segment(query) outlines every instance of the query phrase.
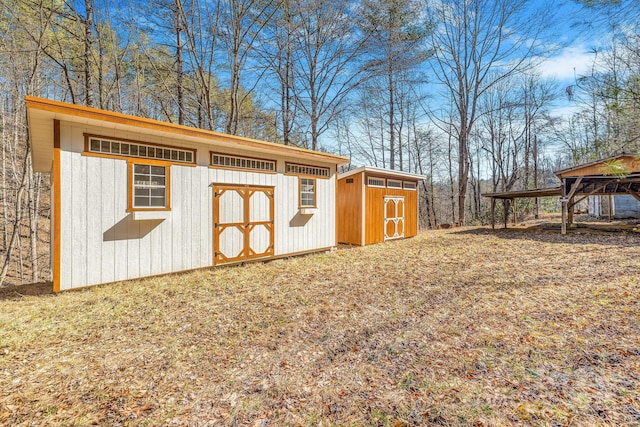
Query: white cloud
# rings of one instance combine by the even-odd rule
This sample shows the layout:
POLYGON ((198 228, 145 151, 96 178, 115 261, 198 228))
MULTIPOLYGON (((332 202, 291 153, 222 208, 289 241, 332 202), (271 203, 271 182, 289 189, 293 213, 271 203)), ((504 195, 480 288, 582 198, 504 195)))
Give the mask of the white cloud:
POLYGON ((552 57, 542 62, 539 66, 539 71, 542 77, 550 78, 554 78, 559 81, 574 80, 575 77, 589 73, 593 65, 594 57, 593 53, 583 46, 570 46, 561 50, 559 54, 552 57))

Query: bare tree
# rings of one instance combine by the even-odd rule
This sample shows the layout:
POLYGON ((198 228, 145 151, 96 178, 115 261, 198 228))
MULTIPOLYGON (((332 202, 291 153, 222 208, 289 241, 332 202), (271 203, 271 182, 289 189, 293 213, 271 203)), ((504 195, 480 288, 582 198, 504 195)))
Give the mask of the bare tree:
POLYGON ((263 72, 254 74, 252 83, 243 88, 242 79, 242 74, 246 67, 251 55, 261 33, 276 12, 278 2, 274 0, 228 0, 223 3, 222 21, 225 25, 224 35, 224 45, 227 51, 230 76, 228 102, 229 100, 225 132, 232 134, 237 133, 244 101, 250 96, 262 77, 263 72))
POLYGON ((295 65, 297 52, 294 47, 296 34, 299 30, 300 22, 300 15, 297 9, 298 5, 295 0, 281 0, 280 6, 265 30, 265 41, 259 50, 260 59, 270 71, 275 78, 275 84, 270 87, 275 91, 272 98, 280 110, 278 118, 282 144, 287 145, 296 144, 294 130, 296 119, 296 106, 294 101, 293 90, 295 82, 295 65))
MULTIPOLYGON (((456 122, 451 128, 457 141, 458 185, 458 217, 461 224, 465 224, 465 204, 470 168, 470 139, 478 114, 478 100, 486 90, 504 78, 519 73, 538 52, 541 42, 540 37, 548 20, 545 9, 534 11, 527 8, 531 3, 524 0, 430 0, 427 7, 428 14, 433 20, 431 36, 431 48, 433 52, 431 67, 441 86, 455 106, 456 122)), ((439 125, 443 130, 447 131, 448 125, 439 125)))
POLYGON ((300 0, 298 9, 300 14, 300 25, 297 31, 295 48, 298 53, 296 60, 296 76, 294 88, 294 98, 300 113, 308 123, 310 141, 309 148, 316 150, 319 146, 319 137, 325 132, 344 106, 343 100, 362 82, 363 73, 358 66, 362 45, 362 39, 358 38, 351 14, 350 2, 343 0, 337 1, 325 0, 300 0))
POLYGON ((400 80, 409 75, 408 71, 414 69, 420 65, 426 57, 426 51, 422 45, 427 32, 427 24, 421 20, 419 3, 413 0, 363 0, 360 9, 361 20, 360 26, 366 37, 366 52, 368 60, 365 65, 368 71, 384 78, 373 80, 381 85, 379 89, 386 93, 386 105, 380 105, 386 109, 389 148, 389 165, 391 169, 396 169, 396 160, 398 156, 402 170, 402 154, 397 152, 402 150, 402 145, 398 146, 396 135, 398 125, 396 115, 399 100, 406 99, 405 94, 396 93, 398 86, 404 84, 400 80))

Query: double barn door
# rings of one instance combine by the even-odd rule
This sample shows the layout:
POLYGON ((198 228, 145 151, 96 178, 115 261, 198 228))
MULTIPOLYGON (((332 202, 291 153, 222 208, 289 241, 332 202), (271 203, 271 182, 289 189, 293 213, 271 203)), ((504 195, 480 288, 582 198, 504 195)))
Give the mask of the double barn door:
POLYGON ((246 186, 214 185, 214 265, 236 262, 258 258, 272 257, 274 253, 274 188, 263 186, 246 186))

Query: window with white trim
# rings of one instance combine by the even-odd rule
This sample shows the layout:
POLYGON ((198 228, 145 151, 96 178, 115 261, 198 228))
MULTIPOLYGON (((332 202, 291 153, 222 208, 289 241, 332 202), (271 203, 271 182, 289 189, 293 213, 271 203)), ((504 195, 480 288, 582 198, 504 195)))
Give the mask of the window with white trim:
POLYGON ((404 189, 411 190, 416 190, 417 187, 416 182, 405 181, 403 182, 404 188, 404 189))
POLYGON ((134 163, 132 166, 132 189, 133 194, 132 201, 132 208, 162 209, 168 207, 167 189, 168 173, 168 166, 163 166, 148 164, 140 164, 134 163))
POLYGON ((107 154, 128 157, 133 157, 166 161, 178 163, 195 163, 195 150, 181 149, 127 141, 106 139, 94 137, 89 137, 87 146, 87 150, 92 153, 107 154))
POLYGON ((402 189, 403 188, 403 184, 402 181, 389 179, 387 181, 387 187, 390 188, 398 188, 402 189))
POLYGON ((299 183, 299 199, 301 208, 312 208, 316 207, 316 180, 307 178, 300 178, 299 183))
POLYGON ((384 188, 385 186, 385 180, 384 178, 372 177, 368 177, 367 184, 368 186, 373 187, 379 187, 384 188))
POLYGON ((285 172, 290 174, 305 175, 316 176, 326 178, 328 178, 330 173, 330 169, 326 167, 322 167, 289 163, 287 161, 285 172))

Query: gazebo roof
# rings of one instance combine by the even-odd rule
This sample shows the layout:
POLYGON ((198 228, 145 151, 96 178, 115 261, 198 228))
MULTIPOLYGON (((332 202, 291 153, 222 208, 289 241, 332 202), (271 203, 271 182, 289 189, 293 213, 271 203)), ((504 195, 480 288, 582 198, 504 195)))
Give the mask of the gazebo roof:
POLYGON ((629 174, 636 172, 640 173, 640 158, 639 154, 622 153, 613 156, 563 169, 555 172, 555 175, 560 178, 567 177, 590 176, 607 176, 629 174))

